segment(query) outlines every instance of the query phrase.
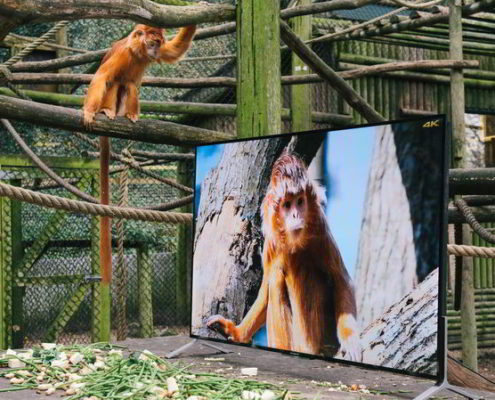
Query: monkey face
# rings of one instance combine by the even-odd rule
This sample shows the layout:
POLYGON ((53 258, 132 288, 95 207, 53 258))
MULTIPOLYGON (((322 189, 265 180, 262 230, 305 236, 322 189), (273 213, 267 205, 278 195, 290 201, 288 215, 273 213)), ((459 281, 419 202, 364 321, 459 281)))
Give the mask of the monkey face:
POLYGON ((135 52, 145 58, 153 60, 159 60, 160 56, 160 46, 164 43, 163 30, 159 28, 150 27, 141 24, 136 26, 136 27, 131 35, 132 44, 132 48, 136 50, 135 52))
POLYGON ((286 233, 291 237, 296 238, 300 235, 304 228, 308 210, 307 201, 305 194, 305 192, 301 192, 296 195, 287 194, 282 200, 280 204, 280 212, 283 220, 286 233))

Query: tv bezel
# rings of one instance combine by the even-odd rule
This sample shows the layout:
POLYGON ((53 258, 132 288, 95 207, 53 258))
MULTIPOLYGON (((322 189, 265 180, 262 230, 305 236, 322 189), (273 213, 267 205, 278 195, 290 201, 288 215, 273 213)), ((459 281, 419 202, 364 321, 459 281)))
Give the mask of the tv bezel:
POLYGON ((439 245, 438 304, 437 327, 437 374, 430 374, 399 369, 360 362, 351 361, 340 358, 304 353, 248 343, 241 343, 226 339, 214 338, 192 334, 192 319, 189 324, 189 334, 191 338, 239 346, 249 348, 253 348, 291 355, 307 359, 318 359, 326 361, 336 362, 359 367, 395 373, 422 378, 434 379, 438 382, 443 382, 446 378, 447 337, 446 332, 447 327, 446 318, 447 270, 446 265, 447 259, 448 218, 447 214, 448 198, 448 175, 450 155, 450 142, 447 138, 449 132, 445 113, 407 118, 367 124, 351 125, 343 127, 277 134, 256 137, 232 139, 194 146, 195 160, 193 179, 194 185, 192 236, 192 245, 190 292, 190 307, 189 314, 192 318, 193 296, 192 292, 194 276, 194 241, 196 226, 196 195, 197 148, 221 144, 227 144, 258 140, 264 140, 281 137, 303 136, 319 133, 331 133, 346 130, 414 122, 440 120, 443 128, 442 139, 442 146, 443 150, 441 164, 443 168, 443 176, 440 193, 442 206, 438 247, 439 245))

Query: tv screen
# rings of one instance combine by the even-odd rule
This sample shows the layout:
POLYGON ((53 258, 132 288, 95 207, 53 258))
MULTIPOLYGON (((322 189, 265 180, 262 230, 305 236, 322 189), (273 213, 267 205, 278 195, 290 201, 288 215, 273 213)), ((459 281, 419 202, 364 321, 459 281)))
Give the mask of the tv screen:
POLYGON ((445 243, 446 165, 445 121, 441 115, 425 118, 337 130, 326 130, 264 137, 200 146, 196 150, 191 336, 300 354, 341 360, 423 376, 439 376, 444 355, 440 318, 443 313, 443 265, 445 243))

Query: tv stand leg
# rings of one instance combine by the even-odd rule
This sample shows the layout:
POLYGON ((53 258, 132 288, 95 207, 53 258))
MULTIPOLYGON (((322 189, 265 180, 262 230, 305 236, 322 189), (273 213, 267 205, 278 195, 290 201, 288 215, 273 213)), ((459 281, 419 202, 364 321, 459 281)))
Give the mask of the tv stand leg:
POLYGON ((448 390, 455 393, 460 395, 470 400, 483 400, 484 398, 474 394, 470 393, 466 390, 457 386, 449 384, 446 380, 440 384, 436 384, 436 385, 428 389, 419 395, 412 400, 427 400, 435 394, 443 390, 448 390))
MULTIPOLYGON (((165 358, 169 359, 177 356, 182 353, 186 350, 188 349, 198 342, 198 339, 193 339, 192 341, 165 355, 165 358)), ((218 346, 214 345, 210 343, 202 342, 203 345, 208 347, 225 354, 231 353, 231 351, 227 350, 224 349, 218 346)))

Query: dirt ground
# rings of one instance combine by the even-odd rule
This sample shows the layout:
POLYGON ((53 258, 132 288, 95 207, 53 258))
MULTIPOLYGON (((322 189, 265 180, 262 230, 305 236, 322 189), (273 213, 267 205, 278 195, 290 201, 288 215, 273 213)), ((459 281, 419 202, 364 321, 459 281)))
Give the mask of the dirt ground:
MULTIPOLYGON (((218 345, 231 353, 222 354, 206 345, 212 342, 197 341, 177 358, 177 362, 189 366, 190 371, 208 371, 236 377, 240 376, 240 368, 249 367, 258 367, 257 380, 278 384, 297 393, 290 398, 295 399, 344 400, 387 399, 412 399, 434 384, 434 381, 405 375, 367 369, 336 363, 313 359, 304 358, 251 348, 224 344, 218 345), (339 382, 348 385, 364 385, 375 392, 368 394, 340 391, 330 387, 328 383, 335 384, 339 382)), ((189 337, 182 335, 143 339, 130 339, 116 344, 127 346, 130 351, 138 351, 146 349, 162 357, 172 351, 192 341, 189 337)), ((47 397, 30 390, 0 393, 0 400, 39 400, 47 397)), ((460 399, 464 398, 447 391, 437 393, 435 399, 460 399)), ((475 392, 487 399, 495 399, 495 393, 485 392, 475 392)), ((0 389, 11 386, 6 379, 0 379, 0 389)), ((489 365, 482 364, 481 368, 493 368, 495 357, 492 357, 489 365)))

